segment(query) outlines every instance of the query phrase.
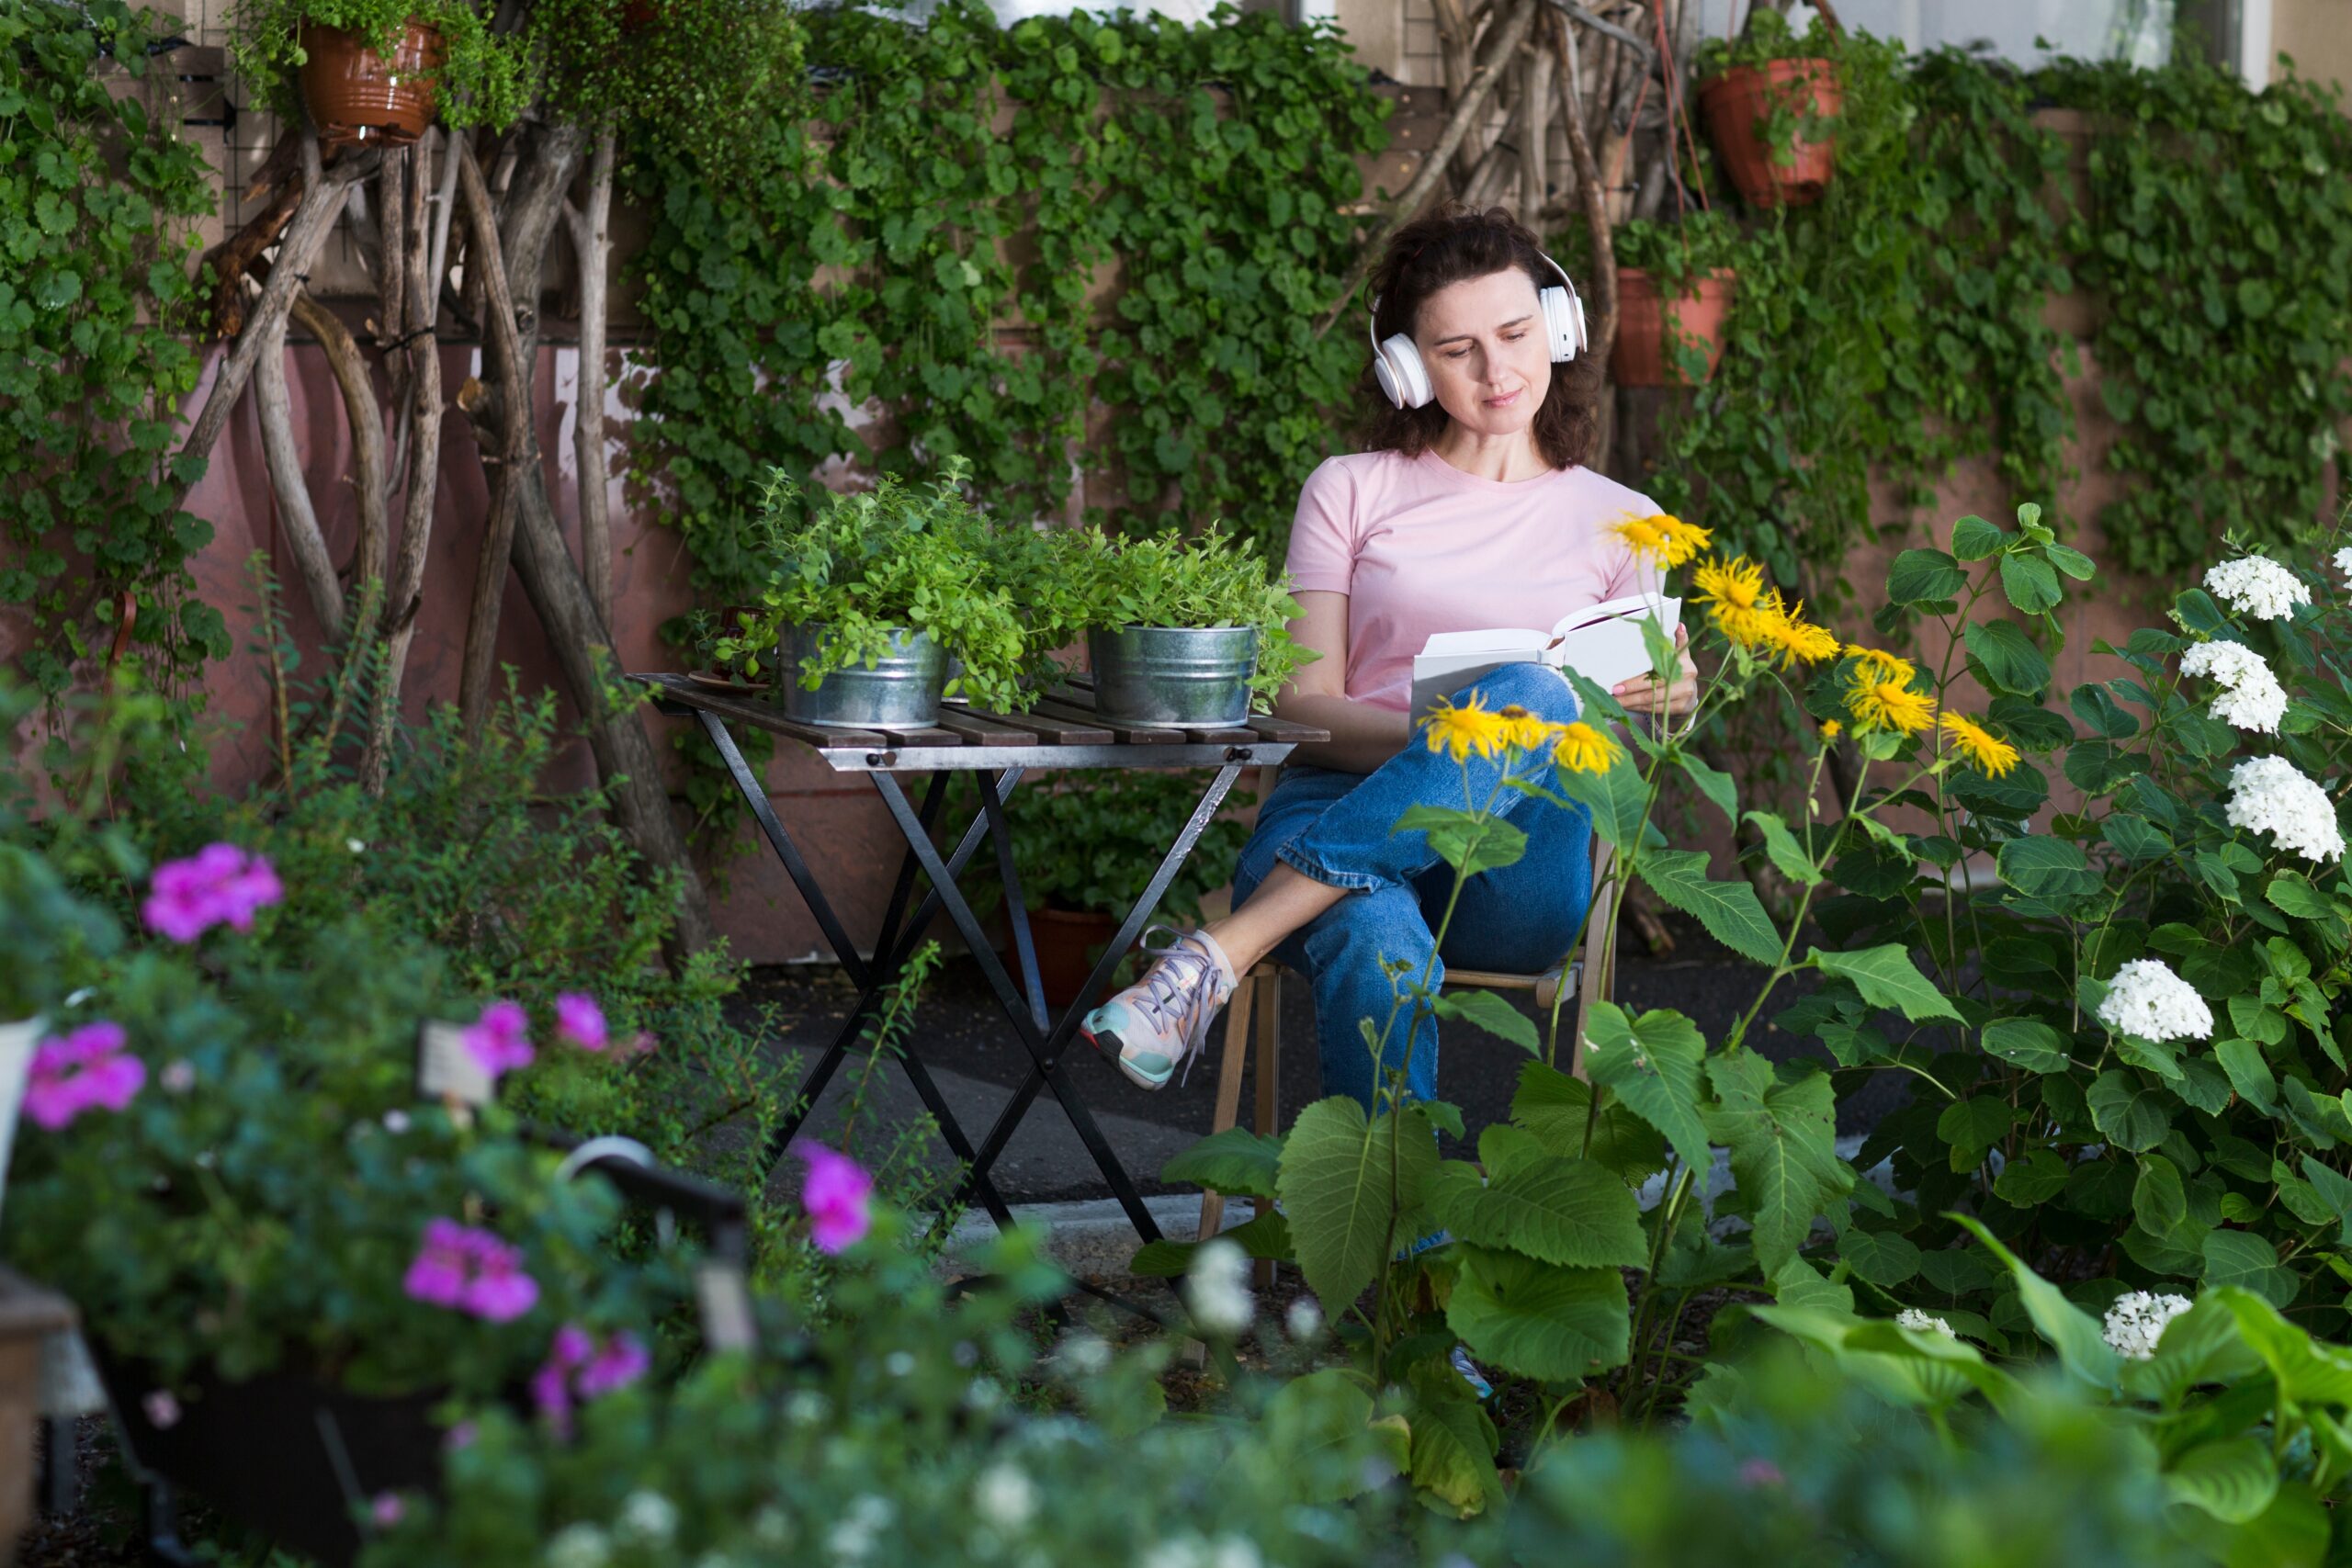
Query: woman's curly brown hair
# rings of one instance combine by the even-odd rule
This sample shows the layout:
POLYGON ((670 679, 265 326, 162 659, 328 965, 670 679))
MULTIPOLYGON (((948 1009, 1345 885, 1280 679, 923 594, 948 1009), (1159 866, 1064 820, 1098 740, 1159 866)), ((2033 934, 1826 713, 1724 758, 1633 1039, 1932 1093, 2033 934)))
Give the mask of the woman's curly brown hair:
MULTIPOLYGON (((1515 269, 1526 272, 1538 289, 1557 286, 1558 276, 1544 259, 1539 238, 1500 206, 1478 211, 1450 202, 1444 209, 1405 226, 1391 239, 1371 282, 1377 299, 1372 330, 1377 339, 1413 332, 1419 310, 1431 295, 1456 282, 1515 269)), ((1535 415, 1531 433, 1546 462, 1559 469, 1588 462, 1598 429, 1602 378, 1596 356, 1581 352, 1574 360, 1554 366, 1549 391, 1535 415)), ((1394 407, 1379 388, 1369 359, 1361 379, 1371 412, 1363 422, 1361 437, 1367 450, 1393 450, 1416 457, 1431 446, 1451 418, 1435 400, 1419 409, 1394 407)))

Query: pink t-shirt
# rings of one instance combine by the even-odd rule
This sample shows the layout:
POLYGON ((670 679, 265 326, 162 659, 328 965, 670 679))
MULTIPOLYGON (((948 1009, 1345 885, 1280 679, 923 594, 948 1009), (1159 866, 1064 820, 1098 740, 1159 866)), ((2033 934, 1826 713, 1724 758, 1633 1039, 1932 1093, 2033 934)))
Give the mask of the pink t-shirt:
POLYGON ((1314 469, 1302 490, 1288 548, 1287 566, 1294 591, 1331 591, 1349 595, 1349 641, 1344 680, 1346 696, 1400 712, 1409 707, 1412 660, 1433 633, 1498 627, 1546 628, 1576 608, 1659 587, 1656 571, 1642 568, 1609 527, 1623 515, 1648 516, 1658 510, 1649 499, 1586 468, 1561 468, 1530 480, 1505 483, 1464 473, 1431 451, 1413 458, 1384 451, 1331 457, 1314 469))

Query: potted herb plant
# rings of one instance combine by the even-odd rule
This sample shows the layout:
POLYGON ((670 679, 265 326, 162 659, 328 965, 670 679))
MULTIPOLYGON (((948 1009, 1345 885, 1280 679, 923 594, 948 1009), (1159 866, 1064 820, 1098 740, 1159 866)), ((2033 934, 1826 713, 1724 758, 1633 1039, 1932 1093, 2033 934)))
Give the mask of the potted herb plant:
POLYGON ((1693 62, 1701 106, 1718 152, 1741 197, 1754 206, 1802 205, 1818 201, 1834 171, 1835 138, 1826 129, 1842 107, 1838 35, 1816 16, 1803 35, 1793 33, 1781 15, 1758 7, 1737 39, 1709 40, 1693 62))
POLYGON ((1042 549, 1027 528, 995 529, 963 492, 965 466, 950 462, 938 479, 917 484, 885 475, 870 491, 807 491, 779 470, 773 473, 761 509, 775 564, 758 612, 739 616, 739 629, 713 644, 718 657, 755 678, 765 661, 779 667, 773 696, 790 716, 820 726, 924 725, 933 721, 943 695, 960 695, 1001 713, 1025 707, 1046 654, 1068 636, 1055 615, 1035 613, 1014 591, 1042 549))
POLYGON ((1269 572, 1254 548, 1212 529, 1191 540, 1176 533, 1115 538, 1092 528, 1062 535, 1062 572, 1089 607, 1087 640, 1099 716, 1110 722, 1146 728, 1213 727, 1238 724, 1253 711, 1264 711, 1300 661, 1302 652, 1287 635, 1285 623, 1298 612, 1283 580, 1269 572))
POLYGON ((238 69, 280 114, 306 110, 326 146, 372 141, 398 145, 413 142, 437 116, 453 127, 484 123, 502 129, 514 120, 530 95, 529 55, 511 35, 495 34, 469 0, 237 0, 232 54, 238 69))
POLYGON ((1696 385, 1712 378, 1723 350, 1724 328, 1735 294, 1741 237, 1736 224, 1718 211, 1691 211, 1679 223, 1634 219, 1616 232, 1619 320, 1611 358, 1611 377, 1621 386, 1696 385))

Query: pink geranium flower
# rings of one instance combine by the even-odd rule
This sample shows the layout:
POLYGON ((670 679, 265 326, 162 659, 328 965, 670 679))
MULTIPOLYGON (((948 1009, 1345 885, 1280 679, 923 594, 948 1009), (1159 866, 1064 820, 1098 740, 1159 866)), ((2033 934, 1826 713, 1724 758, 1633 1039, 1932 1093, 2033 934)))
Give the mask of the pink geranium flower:
POLYGON ((86 1111, 96 1108, 121 1112, 144 1084, 148 1073, 144 1063, 125 1051, 126 1034, 120 1024, 100 1020, 83 1026, 64 1036, 45 1039, 37 1045, 31 1060, 23 1107, 36 1123, 49 1132, 63 1129, 86 1111))
POLYGON ((650 1366, 650 1357, 640 1339, 626 1331, 616 1332, 599 1347, 586 1330, 574 1324, 565 1324, 553 1337, 548 1359, 534 1376, 530 1386, 534 1403, 560 1438, 570 1438, 574 1404, 591 1402, 636 1382, 650 1366))
POLYGON ((603 1052, 609 1042, 606 1021, 597 1002, 588 995, 568 992, 558 995, 556 1005, 558 1035, 582 1049, 592 1052, 603 1052))
POLYGON ((873 1189, 872 1178, 851 1157, 817 1145, 802 1143, 794 1146, 808 1168, 802 1192, 802 1202, 812 1222, 812 1238, 819 1248, 829 1255, 838 1254, 864 1237, 871 1226, 870 1201, 873 1189))
POLYGON ((508 1071, 530 1066, 536 1055, 528 1038, 528 1016, 522 1005, 510 1000, 500 1000, 486 1007, 477 1022, 462 1032, 462 1043, 492 1079, 508 1071))
POLYGON ((535 1280, 522 1269, 522 1251, 487 1231, 467 1227, 444 1217, 427 1223, 421 1247, 403 1279, 403 1292, 415 1301, 464 1312, 490 1322, 507 1322, 528 1312, 538 1299, 539 1289, 535 1280))
POLYGON ((267 860, 228 842, 215 842, 191 857, 164 863, 154 872, 141 914, 149 928, 177 942, 193 942, 214 925, 226 923, 240 931, 250 931, 256 909, 281 901, 283 887, 267 860))

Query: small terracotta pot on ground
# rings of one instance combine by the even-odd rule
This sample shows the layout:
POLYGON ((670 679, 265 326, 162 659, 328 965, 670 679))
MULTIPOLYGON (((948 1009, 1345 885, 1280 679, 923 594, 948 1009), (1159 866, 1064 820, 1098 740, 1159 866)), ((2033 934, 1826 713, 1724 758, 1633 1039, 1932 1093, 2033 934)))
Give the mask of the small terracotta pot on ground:
POLYGON ((1760 131, 1760 122, 1776 108, 1834 117, 1843 102, 1835 62, 1826 58, 1778 60, 1760 66, 1736 66, 1707 83, 1700 91, 1701 107, 1731 179, 1744 199, 1753 206, 1804 205, 1818 201, 1834 171, 1835 137, 1808 141, 1801 133, 1792 147, 1793 163, 1777 164, 1760 131))
POLYGON ((1719 268, 1690 281, 1685 291, 1669 299, 1662 297, 1656 276, 1640 269, 1622 267, 1618 271, 1618 326, 1611 358, 1611 378, 1621 386, 1653 387, 1690 384, 1681 372, 1667 335, 1669 324, 1682 340, 1695 340, 1706 346, 1706 379, 1711 379, 1721 358, 1724 322, 1737 278, 1732 268, 1719 268))
POLYGON ((359 144, 407 145, 418 140, 436 114, 437 101, 431 75, 441 64, 445 54, 440 33, 412 17, 389 55, 379 54, 346 30, 305 22, 300 34, 307 60, 299 78, 304 103, 325 147, 359 144))

